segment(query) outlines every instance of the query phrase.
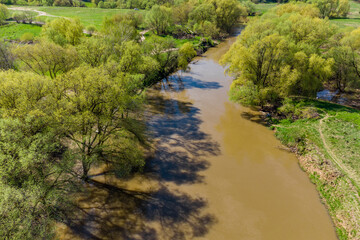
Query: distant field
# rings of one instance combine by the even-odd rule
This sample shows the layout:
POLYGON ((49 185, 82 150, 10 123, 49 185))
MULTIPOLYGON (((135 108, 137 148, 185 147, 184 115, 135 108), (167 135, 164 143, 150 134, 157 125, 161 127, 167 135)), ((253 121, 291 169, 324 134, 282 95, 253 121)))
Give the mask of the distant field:
POLYGON ((5 26, 0 26, 0 39, 7 39, 16 40, 20 38, 24 33, 31 33, 35 36, 36 36, 40 35, 41 29, 41 27, 35 25, 25 24, 19 24, 11 23, 13 24, 3 25, 5 26))
POLYGON ((265 13, 266 12, 270 9, 278 5, 277 3, 258 3, 260 4, 256 4, 256 12, 260 13, 261 14, 265 13))
MULTIPOLYGON (((350 11, 348 17, 349 18, 341 19, 331 19, 330 21, 336 25, 342 28, 349 27, 353 27, 355 28, 360 27, 360 3, 354 1, 350 1, 350 11)), ((277 6, 279 4, 273 3, 258 3, 260 4, 256 4, 256 11, 261 14, 265 13, 266 12, 270 9, 277 6)))
MULTIPOLYGON (((109 17, 119 13, 125 13, 131 11, 135 11, 131 9, 111 9, 91 8, 83 7, 85 8, 75 7, 22 7, 24 8, 42 11, 50 15, 57 16, 68 17, 72 18, 73 17, 78 17, 84 26, 93 25, 100 27, 103 20, 105 16, 109 17)), ((51 20, 55 17, 41 16, 40 19, 42 20, 51 19, 51 20)), ((146 11, 140 10, 136 12, 144 13, 146 11)), ((16 6, 10 6, 13 7, 18 7, 16 6)))

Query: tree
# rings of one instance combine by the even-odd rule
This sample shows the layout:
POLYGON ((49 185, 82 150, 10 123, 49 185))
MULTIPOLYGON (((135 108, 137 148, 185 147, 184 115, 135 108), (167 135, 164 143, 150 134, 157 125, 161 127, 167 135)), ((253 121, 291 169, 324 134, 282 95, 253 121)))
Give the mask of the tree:
POLYGON ((193 9, 193 5, 191 3, 187 2, 183 2, 179 5, 174 7, 173 11, 174 19, 175 23, 182 25, 186 25, 189 19, 189 16, 193 9))
POLYGON ((165 33, 168 27, 169 27, 173 24, 172 13, 171 9, 164 6, 154 5, 148 13, 147 12, 146 19, 146 23, 148 24, 149 28, 151 28, 155 29, 156 33, 159 35, 161 35, 165 33))
POLYGON ((125 42, 137 39, 139 36, 135 28, 132 24, 133 24, 133 22, 125 20, 121 18, 114 17, 112 18, 105 18, 105 19, 102 24, 102 28, 101 32, 106 36, 105 40, 106 39, 111 47, 113 51, 116 51, 115 47, 116 45, 120 45, 124 42, 125 42))
POLYGON ((80 40, 83 35, 83 27, 78 18, 74 19, 64 18, 59 18, 45 24, 42 28, 42 35, 55 43, 60 45, 63 46, 67 44, 76 45, 80 43, 80 40))
POLYGON ((185 43, 179 50, 179 56, 178 65, 181 69, 186 70, 189 62, 191 61, 191 59, 197 55, 196 50, 195 52, 194 48, 191 43, 185 43))
POLYGON ((58 158, 61 154, 61 144, 52 132, 48 132, 44 129, 39 129, 38 132, 33 132, 30 125, 15 119, 0 119, 0 172, 1 176, 0 181, 0 235, 5 239, 49 239, 54 237, 54 224, 55 220, 60 220, 64 211, 69 208, 67 197, 65 194, 69 194, 70 188, 67 175, 64 167, 65 163, 64 157, 60 163, 58 158))
POLYGON ((9 12, 6 6, 2 4, 0 4, 0 25, 4 24, 6 19, 8 18, 9 14, 9 12))
POLYGON ((24 20, 25 21, 26 21, 31 24, 34 20, 37 15, 37 13, 33 11, 25 11, 23 12, 24 20))
POLYGON ((278 17, 272 15, 270 19, 265 14, 262 18, 250 22, 237 41, 223 57, 222 63, 229 65, 228 71, 236 77, 231 87, 232 99, 240 102, 244 104, 254 104, 263 106, 267 104, 277 105, 281 100, 289 96, 295 95, 308 96, 314 96, 323 84, 332 74, 333 59, 325 59, 320 49, 326 45, 330 37, 334 34, 334 30, 326 20, 322 20, 318 18, 309 16, 307 12, 295 8, 295 13, 285 15, 278 17), (299 15, 300 12, 305 15, 299 15))
POLYGON ((159 37, 154 35, 144 41, 144 50, 147 55, 152 57, 158 63, 159 67, 158 77, 162 78, 167 76, 171 72, 175 70, 178 66, 177 62, 178 55, 177 51, 174 51, 175 43, 172 39, 159 37))
POLYGON ((5 43, 2 41, 0 41, 0 69, 7 70, 13 68, 14 66, 13 61, 14 63, 14 58, 12 53, 11 52, 9 48, 9 45, 5 43))
POLYGON ((311 0, 310 2, 312 3, 319 9, 321 17, 323 18, 327 17, 331 18, 340 17, 346 17, 350 9, 350 5, 348 1, 349 0, 311 0))
POLYGON ((88 174, 91 167, 95 162, 105 162, 114 167, 119 174, 125 174, 131 171, 135 167, 142 167, 144 163, 139 144, 144 142, 142 131, 141 122, 137 120, 138 111, 143 99, 139 93, 139 89, 142 85, 141 79, 137 79, 128 75, 124 76, 112 77, 101 69, 85 67, 80 67, 54 80, 57 87, 53 92, 57 94, 52 97, 54 109, 53 116, 57 123, 58 128, 62 129, 65 137, 71 146, 73 146, 72 153, 81 163, 83 171, 81 175, 84 180, 88 180, 88 174))
POLYGON ((80 60, 85 63, 90 65, 92 67, 98 67, 106 63, 109 58, 111 55, 111 48, 103 38, 95 36, 92 37, 83 39, 81 43, 77 46, 77 50, 79 55, 80 60))
POLYGON ((330 46, 331 46, 327 54, 327 58, 333 58, 335 62, 334 67, 333 65, 334 74, 331 79, 337 89, 342 92, 352 88, 360 88, 360 57, 359 53, 360 45, 360 32, 359 28, 349 32, 341 34, 335 35, 330 46))
POLYGON ((197 23, 201 23, 206 21, 213 22, 215 21, 216 14, 215 11, 215 7, 212 5, 214 4, 206 3, 198 6, 191 11, 189 15, 189 19, 193 22, 193 24, 197 23))
POLYGON ((229 33, 231 32, 233 26, 238 23, 239 19, 241 16, 246 17, 247 13, 246 8, 242 7, 237 0, 217 0, 219 1, 210 0, 215 7, 216 9, 216 23, 219 28, 229 33))
POLYGON ((51 123, 46 113, 53 110, 46 103, 50 99, 46 97, 52 88, 50 80, 29 72, 16 72, 12 70, 0 72, 0 107, 1 111, 0 130, 0 229, 0 235, 6 239, 39 239, 52 237, 53 233, 54 220, 60 220, 63 212, 68 208, 67 199, 72 183, 70 171, 73 167, 73 161, 67 157, 66 150, 62 145, 55 129, 51 128, 51 123))
POLYGON ((21 46, 15 49, 14 53, 21 63, 20 68, 32 71, 35 73, 45 76, 49 76, 54 79, 58 74, 64 73, 74 68, 78 65, 78 56, 76 51, 72 47, 64 48, 54 43, 44 40, 36 44, 28 45, 21 46))

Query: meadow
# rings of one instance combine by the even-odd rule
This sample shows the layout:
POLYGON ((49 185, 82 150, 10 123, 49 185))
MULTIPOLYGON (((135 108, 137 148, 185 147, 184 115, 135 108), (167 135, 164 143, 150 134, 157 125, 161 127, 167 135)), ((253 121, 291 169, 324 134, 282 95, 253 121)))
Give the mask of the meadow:
POLYGON ((32 33, 34 37, 40 35, 41 29, 41 27, 36 25, 11 23, 6 25, 0 26, 0 39, 6 39, 15 40, 20 39, 21 36, 25 33, 32 33))
MULTIPOLYGON (((116 14, 130 12, 136 10, 128 9, 107 9, 97 8, 81 7, 83 8, 77 7, 20 7, 25 9, 42 11, 51 16, 39 16, 39 20, 43 21, 55 19, 53 18, 58 17, 65 17, 74 18, 76 17, 80 19, 81 23, 85 26, 93 25, 98 28, 101 26, 102 22, 105 17, 110 17, 116 14)), ((137 10, 136 12, 144 13, 144 10, 137 10)), ((11 8, 16 6, 10 6, 11 8)), ((17 10, 11 10, 14 11, 19 11, 17 10)))

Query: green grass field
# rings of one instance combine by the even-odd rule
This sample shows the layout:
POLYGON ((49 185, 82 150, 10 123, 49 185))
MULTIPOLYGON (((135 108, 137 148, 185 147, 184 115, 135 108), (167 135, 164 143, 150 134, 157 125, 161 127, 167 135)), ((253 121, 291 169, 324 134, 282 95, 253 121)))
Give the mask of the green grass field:
MULTIPOLYGON (((100 27, 102 22, 105 17, 110 17, 116 14, 129 12, 135 10, 127 9, 112 9, 90 8, 86 7, 82 8, 78 7, 21 7, 23 8, 37 10, 45 12, 50 15, 57 17, 64 17, 75 18, 75 17, 79 18, 81 22, 85 27, 91 25, 98 27, 100 27)), ((44 16, 40 16, 40 20, 45 20, 49 19, 50 20, 54 19, 54 17, 44 16)), ((136 12, 144 13, 146 11, 140 10, 136 12)), ((12 7, 17 7, 15 6, 9 6, 12 7)))
MULTIPOLYGON (((298 105, 302 107, 314 107, 319 114, 319 119, 303 119, 295 121, 284 120, 280 123, 277 135, 286 145, 293 145, 297 143, 302 136, 318 146, 321 151, 330 158, 336 158, 339 162, 347 170, 354 172, 356 176, 360 176, 360 111, 340 105, 319 101, 311 100, 307 100, 298 105), (322 138, 320 132, 320 126, 322 133, 322 138)), ((360 179, 354 179, 359 187, 360 187, 360 179)))
POLYGON ((277 3, 259 3, 257 4, 256 5, 256 12, 260 14, 262 14, 266 12, 270 9, 278 5, 277 3))
POLYGON ((41 27, 35 25, 25 24, 21 24, 11 23, 11 24, 0 26, 0 39, 6 39, 17 40, 25 33, 32 33, 35 37, 40 35, 41 29, 41 27))

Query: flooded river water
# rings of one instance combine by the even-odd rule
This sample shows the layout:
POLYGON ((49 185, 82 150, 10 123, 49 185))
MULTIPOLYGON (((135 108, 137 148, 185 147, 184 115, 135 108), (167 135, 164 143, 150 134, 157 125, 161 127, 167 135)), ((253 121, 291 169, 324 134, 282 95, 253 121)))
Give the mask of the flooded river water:
MULTIPOLYGON (((325 208, 321 203, 314 186, 300 168, 295 155, 280 149, 281 145, 272 132, 262 125, 257 113, 233 103, 229 102, 227 92, 232 79, 224 74, 224 68, 218 64, 218 60, 229 48, 236 38, 230 38, 218 46, 209 50, 204 56, 196 58, 189 66, 191 70, 185 73, 180 72, 159 83, 149 90, 149 127, 155 139, 155 152, 148 162, 145 173, 126 181, 102 174, 93 178, 98 183, 88 186, 87 192, 78 197, 79 214, 65 225, 58 224, 58 236, 62 239, 143 239, 147 240, 164 239, 175 240, 179 239, 248 240, 256 239, 273 240, 329 240, 336 239, 335 231, 325 208)), ((101 173, 101 168, 92 174, 101 173)))

